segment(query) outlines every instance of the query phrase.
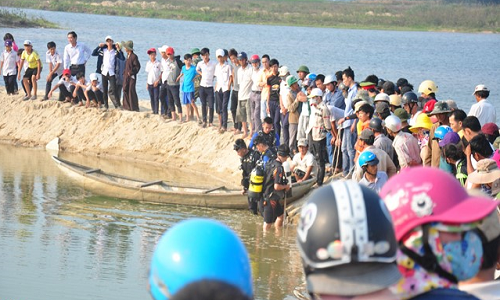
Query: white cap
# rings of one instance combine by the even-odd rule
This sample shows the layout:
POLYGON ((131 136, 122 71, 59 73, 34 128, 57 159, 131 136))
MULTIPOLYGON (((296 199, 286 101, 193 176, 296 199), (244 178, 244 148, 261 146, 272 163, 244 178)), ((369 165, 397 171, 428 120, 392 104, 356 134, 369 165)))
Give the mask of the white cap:
POLYGON ((286 76, 289 72, 289 68, 286 66, 281 66, 283 67, 279 68, 279 76, 286 76))
POLYGON ((225 53, 223 49, 217 49, 216 52, 216 57, 222 56, 223 58, 225 55, 225 53))
POLYGON ((91 81, 98 80, 98 75, 95 73, 91 73, 89 76, 91 81))
POLYGON ((32 42, 29 40, 25 40, 23 44, 23 45, 27 45, 32 46, 32 42))
POLYGON ((390 98, 388 94, 384 93, 380 93, 375 96, 374 102, 380 101, 384 101, 388 103, 390 102, 390 98))
POLYGON ((166 45, 164 45, 159 48, 158 49, 160 53, 162 52, 166 52, 166 49, 170 46, 166 45))
POLYGON ((476 86, 473 94, 472 94, 473 96, 476 92, 483 91, 489 91, 489 90, 485 85, 481 84, 476 86))
POLYGON ((324 80, 324 84, 326 84, 334 82, 338 81, 335 79, 337 78, 332 75, 326 75, 324 80))
POLYGON ((112 37, 108 35, 108 36, 105 37, 105 41, 109 40, 108 39, 113 41, 113 38, 112 37))
POLYGON ((323 93, 321 89, 319 88, 313 88, 309 96, 307 97, 312 98, 317 96, 322 97, 323 95, 323 93))

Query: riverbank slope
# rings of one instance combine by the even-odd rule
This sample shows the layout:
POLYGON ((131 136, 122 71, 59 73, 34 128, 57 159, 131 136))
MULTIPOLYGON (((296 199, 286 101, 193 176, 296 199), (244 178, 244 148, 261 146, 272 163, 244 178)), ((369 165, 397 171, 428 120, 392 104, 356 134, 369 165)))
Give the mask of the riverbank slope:
POLYGON ((166 166, 166 173, 168 168, 196 170, 207 176, 216 176, 232 187, 238 187, 240 178, 239 158, 233 150, 234 140, 238 137, 229 132, 220 135, 216 130, 200 128, 195 121, 182 124, 173 121, 167 122, 157 115, 153 115, 143 106, 140 113, 111 109, 105 112, 95 109, 88 109, 52 100, 42 102, 38 100, 22 101, 22 96, 8 96, 2 86, 0 93, 0 142, 25 147, 43 147, 53 139, 59 137, 61 151, 80 153, 91 156, 99 156, 166 166))
POLYGON ((35 27, 52 28, 58 28, 58 24, 49 21, 41 17, 33 17, 27 16, 25 12, 19 11, 11 11, 4 9, 0 9, 0 27, 23 28, 35 27))

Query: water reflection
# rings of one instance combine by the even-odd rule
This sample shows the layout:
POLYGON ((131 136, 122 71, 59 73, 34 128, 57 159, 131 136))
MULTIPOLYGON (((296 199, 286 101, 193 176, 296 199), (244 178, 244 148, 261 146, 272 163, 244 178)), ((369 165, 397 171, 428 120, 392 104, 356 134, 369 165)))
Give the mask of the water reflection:
MULTIPOLYGON (((226 223, 240 235, 250 254, 257 299, 291 299, 294 288, 303 282, 300 260, 295 244, 295 229, 290 227, 278 232, 262 233, 262 219, 244 211, 224 210, 147 204, 97 196, 85 191, 63 175, 44 151, 11 147, 0 145, 0 267, 0 299, 151 299, 146 290, 147 274, 150 260, 154 247, 165 230, 181 220, 193 217, 211 217, 226 223), (30 282, 30 287, 26 289, 26 282, 30 282)), ((90 160, 99 167, 114 168, 113 172, 124 174, 132 172, 155 178, 165 178, 169 176, 165 169, 120 162, 90 158, 74 155, 73 159, 83 163, 90 160)))

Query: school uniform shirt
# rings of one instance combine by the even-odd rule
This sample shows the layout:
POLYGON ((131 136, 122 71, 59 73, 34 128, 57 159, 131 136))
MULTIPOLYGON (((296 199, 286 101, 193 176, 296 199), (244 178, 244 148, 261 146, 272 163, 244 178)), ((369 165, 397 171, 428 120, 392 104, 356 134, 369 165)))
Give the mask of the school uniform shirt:
POLYGON ((241 66, 238 70, 237 77, 236 75, 239 87, 238 98, 240 100, 249 100, 253 85, 254 84, 252 79, 253 75, 253 69, 251 65, 247 63, 246 69, 241 66))
MULTIPOLYGON (((39 54, 34 50, 32 50, 31 54, 28 54, 26 50, 24 50, 21 56, 21 59, 24 59, 28 64, 28 68, 34 69, 38 67, 38 62, 40 59, 39 54)), ((41 62, 40 60, 41 68, 42 66, 41 62)))
POLYGON ((331 131, 330 112, 329 110, 323 102, 322 102, 314 106, 313 104, 311 107, 311 116, 309 122, 308 130, 306 130, 306 134, 312 131, 312 137, 314 141, 319 141, 326 138, 327 131, 331 131))
POLYGON ((255 92, 257 92, 262 91, 262 87, 259 86, 259 85, 261 70, 264 68, 260 67, 258 69, 254 69, 252 65, 251 67, 252 71, 251 81, 252 79, 252 85, 251 90, 255 92))
POLYGON ((379 193, 383 186, 387 181, 388 177, 386 173, 381 171, 377 171, 375 182, 371 182, 367 180, 364 174, 362 178, 359 182, 360 185, 363 185, 376 192, 377 193, 379 193))
POLYGON ((420 151, 417 139, 411 134, 405 132, 399 131, 395 137, 393 143, 394 150, 395 150, 398 157, 400 168, 410 167, 413 166, 421 165, 422 163, 420 156, 420 151))
POLYGON ((146 65, 145 72, 148 74, 147 79, 147 84, 150 85, 154 85, 155 82, 159 80, 161 72, 161 64, 160 62, 155 60, 154 62, 150 61, 148 61, 146 65))
POLYGON ((280 86, 280 92, 281 101, 282 101, 284 106, 285 106, 286 98, 290 90, 290 87, 289 89, 288 85, 285 80, 282 80, 280 86))
POLYGON ((311 152, 307 151, 306 156, 305 154, 303 159, 301 156, 301 153, 296 153, 293 158, 292 161, 295 167, 296 168, 304 172, 306 172, 308 167, 312 166, 313 167, 311 173, 312 174, 317 174, 317 169, 318 167, 314 156, 311 152))
POLYGON ((46 62, 49 66, 51 63, 54 69, 57 64, 62 64, 62 58, 58 52, 57 49, 54 54, 53 56, 50 52, 51 51, 47 51, 46 54, 46 62))
POLYGON ((70 91, 70 88, 72 85, 77 83, 76 77, 75 76, 71 76, 69 81, 64 80, 63 76, 58 82, 57 85, 64 85, 67 91, 70 91))
POLYGON ((197 71, 202 73, 201 81, 200 82, 200 86, 205 87, 213 87, 215 70, 217 63, 211 60, 206 63, 202 60, 197 65, 196 69, 197 71))
POLYGON ((2 76, 16 75, 17 71, 17 63, 20 60, 17 54, 18 53, 13 50, 9 51, 8 53, 5 49, 0 57, 0 62, 3 62, 2 72, 2 76))
POLYGON ((221 65, 222 64, 218 63, 217 64, 215 68, 214 76, 217 78, 215 91, 220 91, 225 92, 229 90, 229 84, 230 78, 232 75, 232 68, 229 64, 225 63, 221 65))
POLYGON ((96 92, 94 91, 99 90, 102 92, 103 92, 102 82, 101 84, 101 82, 97 82, 99 83, 94 87, 93 87, 91 82, 86 82, 87 88, 86 86, 86 91, 92 91, 96 92))
POLYGON ((485 125, 487 123, 496 123, 496 111, 494 106, 486 99, 483 99, 478 102, 472 105, 470 110, 468 116, 475 116, 477 117, 479 121, 481 126, 485 125))
POLYGON ((161 82, 164 83, 167 81, 167 78, 169 74, 170 70, 169 66, 168 65, 168 59, 161 58, 161 73, 162 71, 161 78, 161 82))
POLYGON ((239 92, 240 85, 239 83, 238 74, 242 66, 238 65, 231 64, 233 76, 233 91, 239 92))
POLYGON ((63 59, 64 61, 64 69, 68 69, 72 65, 78 65, 85 64, 91 56, 92 51, 85 44, 77 42, 76 46, 74 48, 71 44, 67 44, 64 49, 63 59))
POLYGON ((117 50, 114 49, 108 50, 108 48, 104 48, 103 51, 103 62, 101 68, 101 73, 106 76, 114 76, 115 74, 116 58, 117 54, 117 50))
POLYGON ((195 92, 194 79, 197 74, 196 69, 197 68, 193 65, 192 64, 188 70, 186 66, 183 66, 181 72, 183 75, 183 77, 182 92, 187 93, 191 92, 195 92))

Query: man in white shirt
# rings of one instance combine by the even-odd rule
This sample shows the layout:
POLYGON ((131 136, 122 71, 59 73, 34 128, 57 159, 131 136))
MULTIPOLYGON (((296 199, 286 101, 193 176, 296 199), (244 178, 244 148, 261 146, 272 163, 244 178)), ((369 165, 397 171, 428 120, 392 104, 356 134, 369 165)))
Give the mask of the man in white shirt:
POLYGON ((46 78, 46 86, 45 95, 41 101, 48 100, 48 94, 51 89, 52 82, 58 75, 58 70, 62 63, 62 59, 60 55, 56 49, 56 44, 52 41, 47 44, 48 51, 46 53, 46 62, 49 67, 49 73, 46 78))
POLYGON ((258 55, 252 55, 250 62, 252 65, 252 84, 250 97, 249 101, 250 101, 250 130, 251 131, 249 136, 253 136, 254 133, 262 130, 262 122, 260 117, 261 113, 261 98, 262 88, 259 83, 260 77, 260 73, 262 69, 260 62, 260 59, 258 55))
POLYGON ((216 55, 218 62, 216 65, 214 74, 217 79, 216 84, 215 92, 216 100, 216 111, 218 115, 219 119, 219 132, 223 133, 227 130, 228 112, 228 108, 230 93, 230 88, 233 81, 233 77, 232 70, 231 66, 226 62, 227 58, 223 49, 219 49, 216 51, 216 55))
POLYGON ((170 46, 164 45, 158 49, 161 56, 160 62, 161 64, 161 83, 159 95, 159 101, 161 105, 160 112, 161 110, 161 116, 166 119, 171 119, 171 110, 168 104, 167 78, 169 74, 170 70, 168 66, 168 57, 166 53, 166 49, 170 46))
POLYGON ((77 35, 73 30, 67 34, 67 37, 69 44, 65 46, 64 51, 64 69, 70 69, 72 77, 76 75, 76 74, 81 72, 85 75, 85 65, 91 55, 91 50, 85 44, 77 42, 77 35))
POLYGON ((210 52, 208 48, 203 48, 200 52, 203 60, 198 63, 196 69, 201 78, 199 91, 202 108, 202 112, 203 122, 202 127, 205 128, 207 127, 207 107, 208 109, 208 118, 209 126, 213 126, 214 108, 214 80, 215 68, 217 64, 216 62, 210 60, 210 52))
POLYGON ((247 123, 251 120, 250 102, 250 98, 252 91, 252 87, 253 83, 252 79, 253 71, 253 67, 248 64, 248 60, 246 52, 240 52, 237 57, 240 65, 237 74, 237 80, 239 85, 237 110, 236 117, 237 115, 236 121, 242 123, 243 137, 241 138, 245 139, 248 135, 247 123))
POLYGON ((93 51, 92 56, 98 56, 98 64, 96 73, 101 73, 102 77, 103 96, 103 100, 105 109, 109 109, 108 100, 109 97, 116 108, 120 108, 121 104, 117 100, 116 75, 116 71, 118 60, 126 60, 122 52, 117 50, 116 46, 111 36, 105 36, 105 43, 99 43, 98 47, 93 51))
POLYGON ((298 146, 299 152, 294 155, 292 162, 293 162, 292 169, 294 176, 299 183, 310 178, 317 173, 318 166, 313 154, 309 150, 308 143, 307 139, 303 138, 298 141, 298 146))
POLYGON ((490 93, 489 89, 484 85, 476 85, 473 95, 476 99, 477 103, 473 104, 469 112, 468 116, 474 116, 478 118, 482 127, 485 123, 496 123, 496 112, 495 108, 487 99, 490 93))

